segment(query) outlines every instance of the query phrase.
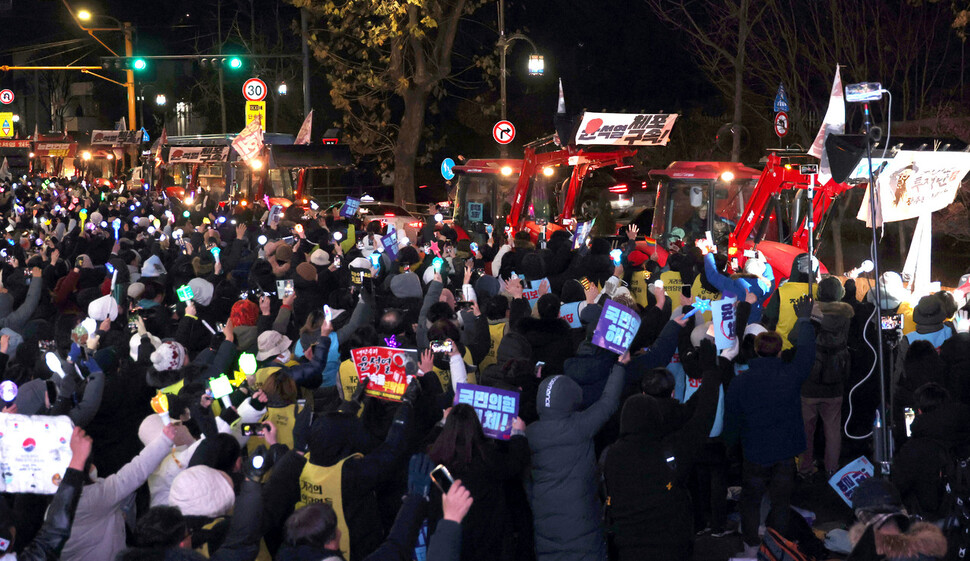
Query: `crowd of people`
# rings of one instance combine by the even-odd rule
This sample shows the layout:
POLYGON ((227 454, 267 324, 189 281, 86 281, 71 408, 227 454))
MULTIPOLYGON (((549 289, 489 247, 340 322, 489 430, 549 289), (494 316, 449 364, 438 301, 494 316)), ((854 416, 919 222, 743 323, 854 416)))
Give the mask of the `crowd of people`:
POLYGON ((623 244, 597 237, 575 246, 568 231, 558 230, 542 241, 522 231, 509 238, 501 224, 465 235, 449 224, 428 221, 418 238, 383 247, 387 225, 327 210, 229 205, 197 195, 192 206, 149 191, 102 192, 77 180, 25 178, 0 188, 3 239, 0 244, 0 374, 17 395, 4 392, 3 414, 68 416, 73 423, 72 458, 54 495, 6 494, 0 501, 0 558, 78 561, 182 559, 269 560, 470 560, 690 559, 695 536, 741 534, 745 557, 754 557, 767 527, 796 541, 790 495, 799 481, 829 476, 864 449, 878 403, 872 371, 875 337, 887 337, 898 453, 890 482, 878 479, 856 492, 853 559, 891 558, 906 538, 909 554, 942 559, 947 543, 930 521, 946 517, 946 497, 938 482, 949 453, 970 454, 970 385, 961 379, 970 351, 964 295, 941 292, 914 299, 895 272, 879 278, 884 314, 903 316, 900 330, 880 332, 870 320, 874 302, 857 298, 857 281, 822 275, 807 254, 799 255, 782 283, 760 253, 747 258, 740 273, 727 274, 728 260, 703 241, 691 248, 674 239, 664 262, 643 249, 635 226, 623 231, 623 244), (411 350, 404 394, 386 400, 370 394, 351 356, 352 349, 383 346, 411 350), (454 398, 462 382, 519 392, 519 411, 507 440, 486 437, 478 411, 454 398), (640 325, 623 355, 593 344, 593 334, 607 299, 637 311, 640 325), (715 326, 701 299, 727 304, 734 323, 715 326), (740 484, 737 524, 729 516, 728 488, 740 484), (233 385, 224 397, 213 380, 225 374, 233 385), (915 414, 908 439, 902 428, 910 410, 915 414), (735 344, 715 344, 714 327, 735 344))

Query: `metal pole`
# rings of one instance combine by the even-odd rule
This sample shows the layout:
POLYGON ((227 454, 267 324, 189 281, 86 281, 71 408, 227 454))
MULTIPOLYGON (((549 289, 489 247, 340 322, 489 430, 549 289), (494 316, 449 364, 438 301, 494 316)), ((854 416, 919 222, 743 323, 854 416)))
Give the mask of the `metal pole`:
POLYGON ((141 116, 140 125, 143 130, 145 127, 144 101, 144 92, 145 86, 143 85, 140 89, 140 94, 138 98, 139 102, 139 112, 141 116))
POLYGON ((227 117, 225 99, 224 84, 223 69, 220 64, 218 68, 219 90, 221 113, 222 132, 224 135, 227 131, 227 117))
MULTIPOLYGON (((498 16, 499 38, 498 45, 500 52, 500 116, 501 120, 507 120, 507 86, 506 82, 507 66, 507 55, 508 43, 505 36, 505 29, 504 14, 505 4, 504 0, 500 0, 498 6, 498 16)), ((507 145, 500 145, 500 154, 502 158, 508 158, 508 150, 507 145)))
MULTIPOLYGON (((136 120, 134 75, 131 69, 126 70, 126 83, 128 111, 128 120, 129 130, 134 131, 136 120)), ((125 55, 129 58, 133 56, 132 29, 132 24, 129 22, 123 22, 123 29, 125 44, 125 55)))
POLYGON ((278 93, 274 93, 273 123, 273 131, 278 133, 278 114, 281 97, 278 93))
POLYGON ((310 112, 310 82, 309 59, 309 45, 308 18, 306 9, 301 9, 301 30, 302 52, 303 93, 303 110, 304 119, 310 112))
POLYGON ((873 175, 870 135, 871 117, 868 103, 863 103, 864 115, 866 152, 869 170, 869 187, 870 191, 869 204, 870 222, 872 233, 872 250, 873 274, 876 281, 873 287, 875 294, 875 308, 873 328, 877 341, 877 349, 876 364, 879 380, 880 401, 877 415, 882 424, 883 429, 880 434, 876 434, 876 463, 880 465, 882 475, 889 475, 889 466, 890 456, 889 439, 890 428, 887 422, 886 399, 886 384, 884 368, 883 341, 881 330, 881 322, 882 308, 881 304, 880 273, 878 254, 878 238, 876 221, 877 211, 876 201, 877 191, 873 175))
POLYGON ((813 230, 814 208, 813 203, 816 175, 812 173, 808 193, 808 209, 806 217, 808 228, 808 249, 809 259, 808 292, 809 298, 814 300, 813 284, 814 280, 814 272, 812 262, 814 255, 814 249, 813 230))

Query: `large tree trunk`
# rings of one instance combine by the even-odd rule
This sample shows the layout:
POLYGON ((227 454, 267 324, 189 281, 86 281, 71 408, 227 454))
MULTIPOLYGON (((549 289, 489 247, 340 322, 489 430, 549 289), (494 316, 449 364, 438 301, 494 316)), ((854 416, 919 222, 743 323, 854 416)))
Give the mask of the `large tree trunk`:
POLYGON ((414 168, 424 122, 427 99, 427 92, 422 90, 409 89, 402 95, 404 102, 404 112, 394 150, 395 159, 394 168, 394 199, 397 204, 402 205, 406 202, 414 202, 414 168))

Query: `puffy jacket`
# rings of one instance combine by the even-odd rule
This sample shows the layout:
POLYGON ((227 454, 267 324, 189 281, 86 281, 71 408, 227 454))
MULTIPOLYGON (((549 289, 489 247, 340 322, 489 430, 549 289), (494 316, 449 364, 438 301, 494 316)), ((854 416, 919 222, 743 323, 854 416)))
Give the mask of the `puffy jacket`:
POLYGON ((526 432, 533 455, 530 497, 534 515, 536 553, 539 561, 605 559, 606 551, 595 475, 596 471, 593 438, 616 409, 623 384, 624 366, 615 364, 600 398, 586 410, 581 410, 582 391, 577 383, 567 376, 550 377, 541 383, 537 399, 538 421, 528 426, 526 432))
POLYGON ((820 302, 819 307, 823 315, 816 339, 816 358, 811 373, 802 386, 801 395, 808 398, 830 398, 843 396, 844 384, 850 370, 851 362, 847 342, 854 311, 851 305, 841 302, 820 302))

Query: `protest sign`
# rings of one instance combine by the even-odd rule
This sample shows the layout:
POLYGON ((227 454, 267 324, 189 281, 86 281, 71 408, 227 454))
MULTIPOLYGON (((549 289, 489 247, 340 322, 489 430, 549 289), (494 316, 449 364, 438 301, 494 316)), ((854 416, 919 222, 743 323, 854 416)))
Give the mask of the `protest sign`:
POLYGON ((569 303, 565 303, 560 306, 560 312, 559 317, 565 321, 572 328, 577 328, 582 326, 579 315, 579 310, 580 302, 573 302, 569 303))
POLYGON ((468 205, 468 218, 470 222, 481 222, 483 218, 483 209, 484 207, 483 203, 469 202, 468 205))
POLYGON ((365 394, 390 401, 400 401, 405 392, 409 381, 405 371, 407 360, 406 349, 373 346, 351 349, 351 356, 359 378, 367 378, 368 382, 365 394))
POLYGON ((341 217, 349 218, 355 216, 360 208, 360 199, 348 196, 340 209, 339 213, 341 217))
POLYGON ((384 249, 384 253, 387 254, 391 261, 396 261, 399 248, 398 245, 397 231, 393 230, 381 238, 381 243, 384 249))
POLYGON ((711 302, 712 321, 714 326, 714 332, 715 346, 719 352, 725 349, 733 347, 736 343, 737 338, 736 331, 736 320, 735 305, 737 300, 734 296, 711 302))
POLYGON ((672 128, 678 116, 677 114, 632 114, 585 112, 576 133, 575 143, 579 145, 659 146, 665 146, 669 141, 672 128))
POLYGON ((633 310, 614 301, 607 299, 604 304, 602 312, 593 335, 592 342, 595 345, 618 354, 622 354, 627 351, 640 326, 641 319, 633 310))
POLYGON ((73 430, 73 423, 68 416, 35 416, 4 414, 0 416, 0 484, 0 492, 17 493, 54 494, 72 457, 70 442, 73 430))
POLYGON ((541 295, 539 291, 540 285, 544 282, 549 282, 544 277, 543 279, 535 280, 528 282, 523 282, 524 287, 522 297, 527 299, 531 307, 535 307, 536 303, 541 295))
POLYGON ((853 493, 864 480, 873 477, 874 473, 874 467, 865 456, 861 456, 835 473, 828 481, 829 484, 851 509, 853 493))
MULTIPOLYGON (((964 177, 970 170, 970 154, 963 152, 940 152, 900 151, 879 174, 876 183, 878 193, 877 226, 882 222, 894 222, 913 218, 940 210, 953 203, 964 177)), ((857 218, 869 224, 869 202, 870 190, 866 190, 857 218)))
POLYGON ((573 240, 573 249, 576 250, 584 245, 594 223, 595 223, 595 219, 588 222, 577 223, 576 229, 573 240))
POLYGON ((495 388, 463 383, 458 383, 454 404, 464 403, 472 406, 478 415, 482 425, 485 435, 491 438, 502 440, 507 440, 511 437, 512 423, 518 415, 520 392, 503 390, 495 388))

